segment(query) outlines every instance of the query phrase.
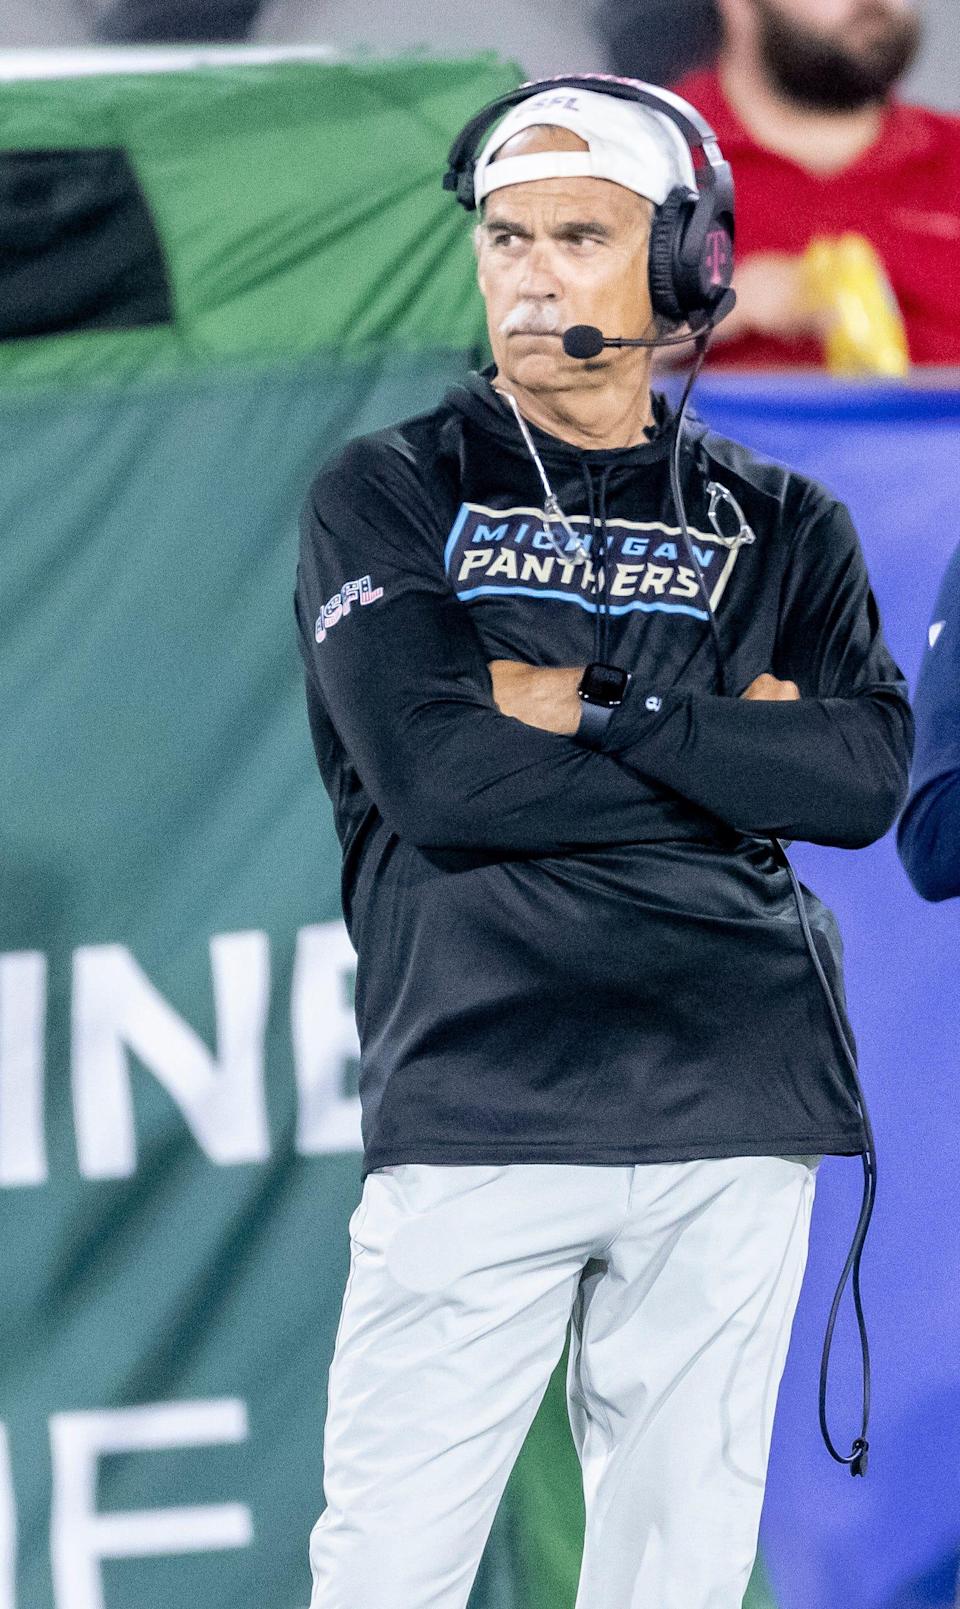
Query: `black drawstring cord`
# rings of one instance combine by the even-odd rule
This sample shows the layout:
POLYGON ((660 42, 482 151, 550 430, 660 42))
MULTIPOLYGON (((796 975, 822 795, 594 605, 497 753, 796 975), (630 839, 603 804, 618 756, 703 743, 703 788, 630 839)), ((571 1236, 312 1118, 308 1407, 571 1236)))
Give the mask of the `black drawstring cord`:
POLYGON ((864 1182, 861 1210, 853 1239, 830 1309, 821 1357, 819 1385, 819 1418, 822 1437, 831 1456, 839 1463, 849 1465, 853 1476, 866 1475, 869 1445, 867 1437, 871 1394, 869 1345, 860 1289, 860 1263, 875 1201, 877 1174, 875 1140, 858 1073, 856 1058, 845 1031, 833 995, 816 950, 800 886, 783 844, 778 838, 771 838, 789 875, 805 942, 829 1008, 834 1028, 853 1078, 856 1099, 867 1145, 862 1155, 864 1182), (827 1380, 832 1342, 840 1302, 852 1269, 852 1289, 861 1345, 862 1365, 862 1410, 861 1435, 853 1441, 851 1454, 846 1456, 836 1450, 829 1433, 826 1417, 827 1380))
POLYGON ((603 662, 601 623, 601 600, 599 594, 599 578, 601 558, 598 548, 598 534, 594 486, 588 465, 581 458, 580 463, 581 474, 585 485, 591 533, 591 547, 590 556, 593 567, 592 592, 594 603, 594 648, 593 657, 596 662, 603 662))
MULTIPOLYGON (((870 1406, 870 1368, 869 1347, 860 1289, 860 1263, 876 1194, 876 1155, 874 1137, 858 1073, 855 1053, 847 1038, 834 996, 817 954, 798 880, 780 838, 769 836, 771 845, 787 870, 805 944, 852 1077, 865 1140, 863 1156, 864 1188, 860 1217, 830 1310, 821 1359, 819 1394, 820 1429, 829 1453, 838 1462, 850 1466, 853 1476, 866 1474, 869 1448, 867 1434, 870 1406), (861 1435, 853 1441, 851 1455, 840 1455, 831 1440, 826 1421, 826 1394, 830 1352, 840 1301, 852 1270, 852 1289, 860 1337, 863 1371, 862 1422, 861 1435)), ((670 457, 671 488, 684 547, 704 601, 712 634, 721 695, 726 692, 725 664, 717 625, 704 578, 690 536, 681 486, 680 461, 682 427, 689 396, 703 362, 710 332, 697 340, 697 356, 685 386, 674 422, 674 436, 670 457)), ((534 443, 513 396, 503 393, 512 409, 531 458, 536 465, 545 494, 545 527, 555 548, 562 558, 565 554, 550 531, 549 520, 553 517, 562 524, 574 549, 579 538, 556 501, 534 443)), ((601 477, 599 504, 603 533, 604 596, 601 600, 597 583, 599 570, 595 568, 594 581, 595 614, 594 633, 596 659, 604 663, 609 633, 609 591, 606 574, 608 541, 605 498, 608 469, 601 477), (601 607, 605 605, 603 647, 601 651, 601 607)), ((597 523, 593 484, 587 467, 581 459, 593 535, 591 550, 595 567, 601 557, 596 551, 597 523)), ((579 557, 587 557, 581 542, 579 557)))
POLYGON ((725 661, 713 608, 700 565, 696 558, 689 533, 680 478, 680 454, 683 423, 692 388, 699 374, 706 356, 709 334, 703 334, 696 341, 696 356, 684 388, 674 422, 674 436, 670 458, 670 476, 672 495, 685 548, 703 600, 712 634, 720 695, 726 695, 726 674, 725 661))
MULTIPOLYGON (((804 942, 824 996, 836 1034, 851 1074, 865 1140, 863 1159, 864 1183, 860 1216, 830 1309, 821 1357, 819 1388, 819 1417, 822 1436, 831 1458, 850 1467, 852 1476, 867 1474, 869 1444, 867 1437, 871 1398, 869 1345, 861 1295, 860 1278, 861 1259, 875 1200, 877 1174, 875 1140, 858 1072, 855 1053, 847 1038, 832 990, 817 953, 799 882, 781 839, 771 835, 770 842, 789 876, 804 942), (830 1436, 826 1418, 827 1381, 833 1336, 842 1295, 852 1270, 853 1297, 860 1339, 862 1363, 862 1400, 861 1435, 854 1439, 850 1455, 839 1454, 830 1436)), ((675 420, 673 449, 670 458, 671 488, 686 552, 705 604, 712 633, 721 695, 726 692, 724 659, 719 633, 700 565, 697 560, 690 537, 682 491, 679 466, 682 427, 688 399, 706 354, 707 334, 697 341, 697 356, 687 380, 675 420)))
POLYGON ((599 486, 599 516, 597 508, 597 496, 588 464, 581 459, 581 471, 586 490, 588 510, 592 537, 591 554, 594 570, 592 590, 595 604, 594 633, 594 660, 606 664, 609 650, 609 592, 608 561, 609 535, 606 522, 606 489, 612 466, 605 466, 601 472, 599 486), (599 584, 601 569, 604 583, 601 591, 599 584))
POLYGON ((602 661, 608 663, 610 643, 610 586, 609 563, 610 535, 607 524, 606 501, 607 486, 612 466, 607 466, 601 473, 599 492, 599 516, 602 539, 602 559, 604 583, 602 593, 602 600, 604 612, 604 623, 602 661))
MULTIPOLYGON (((858 1073, 855 1053, 847 1038, 832 990, 817 954, 798 880, 780 839, 771 835, 769 841, 788 872, 805 945, 829 1010, 832 1022, 853 1078, 854 1091, 864 1133, 864 1190, 859 1220, 829 1314, 821 1360, 819 1395, 820 1429, 829 1453, 838 1462, 849 1466, 854 1476, 866 1474, 869 1448, 867 1437, 870 1403, 870 1368, 869 1347, 860 1289, 860 1263, 876 1194, 876 1155, 874 1137, 858 1073), (840 1455, 831 1440, 826 1421, 826 1394, 830 1352, 840 1301, 851 1271, 853 1275, 852 1289, 860 1337, 863 1371, 862 1434, 853 1441, 851 1455, 840 1455)), ((712 634, 721 695, 726 691, 724 656, 711 602, 690 536, 682 492, 679 464, 683 421, 692 386, 702 366, 710 332, 697 340, 697 357, 688 377, 674 421, 674 436, 670 457, 670 482, 680 530, 690 566, 703 597, 712 634)), ((565 555, 550 530, 551 517, 563 525, 571 547, 576 550, 579 540, 552 491, 532 437, 513 396, 503 393, 513 412, 544 489, 545 527, 558 554, 565 555)), ((609 601, 606 570, 609 541, 605 501, 608 470, 602 475, 600 489, 600 517, 603 529, 604 596, 601 601, 597 583, 599 570, 595 568, 593 593, 596 604, 594 627, 595 654, 604 663, 609 634, 609 601), (601 647, 601 605, 605 605, 603 651, 601 647)), ((596 550, 597 524, 593 484, 587 467, 581 459, 593 535, 591 546, 595 567, 600 556, 596 550)), ((587 558, 584 544, 580 541, 578 557, 587 558)))

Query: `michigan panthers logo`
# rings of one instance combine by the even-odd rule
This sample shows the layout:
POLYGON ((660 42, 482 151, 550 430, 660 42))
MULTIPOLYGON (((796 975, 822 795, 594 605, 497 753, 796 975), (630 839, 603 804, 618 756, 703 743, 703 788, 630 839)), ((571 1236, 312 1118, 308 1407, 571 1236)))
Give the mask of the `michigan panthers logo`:
MULTIPOLYGON (((544 511, 528 507, 494 509, 481 504, 463 503, 445 544, 445 569, 458 598, 465 602, 483 596, 519 595, 574 603, 588 612, 597 612, 596 593, 609 587, 609 613, 616 616, 634 611, 661 611, 708 619, 695 571, 691 566, 679 527, 653 521, 608 520, 606 565, 597 564, 587 515, 568 516, 578 535, 575 540, 556 525, 546 528, 544 511), (576 551, 582 545, 589 555, 585 563, 576 551)), ((741 549, 756 539, 733 495, 717 482, 708 483, 708 531, 690 527, 691 543, 714 611, 722 599, 741 549)))

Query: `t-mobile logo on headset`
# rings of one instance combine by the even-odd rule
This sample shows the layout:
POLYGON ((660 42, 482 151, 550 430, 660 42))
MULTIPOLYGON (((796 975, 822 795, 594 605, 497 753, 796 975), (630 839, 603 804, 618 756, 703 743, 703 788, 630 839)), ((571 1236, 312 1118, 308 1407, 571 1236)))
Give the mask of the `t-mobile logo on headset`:
POLYGON ((707 234, 705 246, 705 262, 710 275, 710 285, 725 285, 727 281, 726 269, 728 268, 730 257, 730 239, 728 233, 723 228, 715 228, 707 234))

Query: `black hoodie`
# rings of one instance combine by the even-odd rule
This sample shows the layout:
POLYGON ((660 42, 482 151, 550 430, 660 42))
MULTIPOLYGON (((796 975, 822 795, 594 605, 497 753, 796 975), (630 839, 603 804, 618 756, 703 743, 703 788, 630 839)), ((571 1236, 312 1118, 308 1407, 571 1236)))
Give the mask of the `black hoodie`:
MULTIPOLYGON (((561 508, 591 545, 591 563, 577 564, 554 551, 569 540, 560 526, 544 532, 543 487, 511 411, 483 376, 474 375, 430 413, 352 442, 317 475, 304 511, 295 605, 313 741, 343 850, 342 904, 358 958, 356 1005, 361 1047, 363 1174, 386 1164, 543 1162, 621 1164, 735 1155, 862 1152, 865 1140, 847 1069, 803 941, 788 878, 766 834, 858 848, 886 832, 904 799, 913 730, 903 677, 886 649, 857 538, 846 510, 818 485, 688 421, 680 468, 690 529, 715 612, 726 667, 723 690, 707 615, 681 544, 668 476, 673 421, 659 396, 651 441, 631 448, 585 452, 534 428, 532 435, 561 508), (567 667, 602 658, 633 673, 598 752, 498 713, 486 662, 497 657, 567 667), (738 698, 762 671, 798 683, 800 701, 767 703, 738 698)), ((806 890, 808 912, 825 972, 842 998, 840 938, 832 914, 806 890)))

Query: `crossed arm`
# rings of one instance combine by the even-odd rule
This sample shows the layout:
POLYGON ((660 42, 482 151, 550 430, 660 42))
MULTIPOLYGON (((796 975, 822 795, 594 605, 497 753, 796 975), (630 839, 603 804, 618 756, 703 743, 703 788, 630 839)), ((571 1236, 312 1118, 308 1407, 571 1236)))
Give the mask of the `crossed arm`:
MULTIPOLYGON (((739 832, 834 844, 840 847, 862 847, 883 835, 893 821, 904 798, 912 729, 909 709, 897 684, 873 685, 849 697, 801 697, 797 683, 764 672, 738 698, 674 689, 651 702, 634 688, 613 715, 601 739, 601 751, 639 781, 661 785, 739 832)), ((488 666, 497 709, 519 721, 569 738, 579 726, 578 669, 545 669, 496 660, 488 666)))
POLYGON ((826 504, 806 521, 787 558, 773 666, 737 699, 680 687, 659 687, 654 701, 635 682, 594 750, 571 740, 580 722, 579 667, 556 669, 488 658, 468 609, 451 593, 436 533, 424 519, 430 501, 409 456, 389 441, 359 442, 317 479, 303 517, 296 609, 313 722, 328 721, 384 820, 400 836, 421 847, 550 854, 593 844, 633 843, 709 830, 718 823, 737 831, 860 848, 889 828, 904 799, 913 728, 902 677, 886 650, 855 533, 841 505, 826 504), (371 591, 335 618, 330 610, 350 577, 371 580, 371 591))
MULTIPOLYGON (((509 715, 531 726, 562 735, 574 735, 579 724, 581 707, 577 689, 585 667, 553 669, 533 666, 519 661, 495 660, 488 663, 493 689, 494 701, 502 714, 509 715)), ((756 678, 741 696, 746 699, 765 701, 795 701, 800 697, 797 684, 765 673, 756 678)))

